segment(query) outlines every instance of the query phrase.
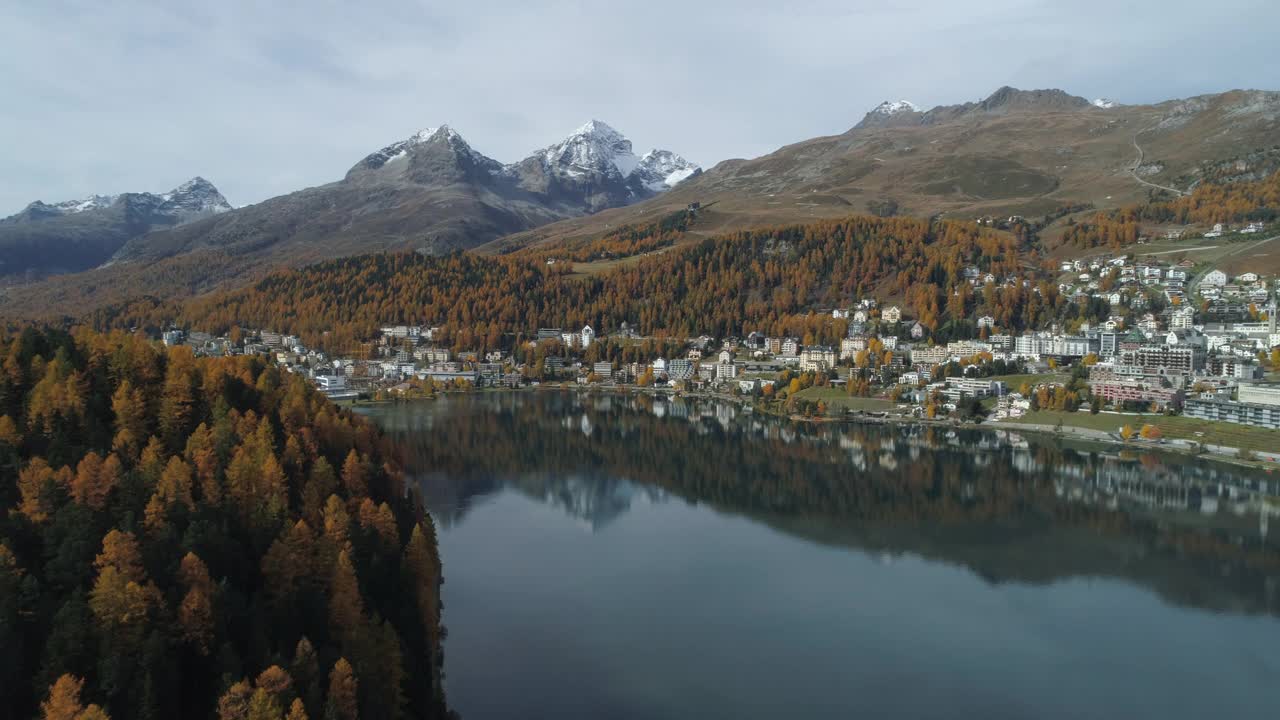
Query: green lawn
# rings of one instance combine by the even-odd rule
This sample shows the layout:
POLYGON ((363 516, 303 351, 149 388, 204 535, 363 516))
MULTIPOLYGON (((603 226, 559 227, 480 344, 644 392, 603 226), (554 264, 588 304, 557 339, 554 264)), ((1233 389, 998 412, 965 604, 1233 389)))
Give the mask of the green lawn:
POLYGON ((1153 424, 1161 430, 1163 437, 1173 439, 1188 439, 1216 445, 1271 451, 1280 447, 1280 430, 1269 430, 1231 423, 1209 421, 1179 416, 1101 413, 1094 415, 1087 413, 1068 413, 1049 411, 1037 411, 1004 422, 1013 423, 1048 425, 1056 425, 1060 422, 1064 425, 1117 433, 1121 426, 1128 424, 1137 432, 1145 424, 1153 424))
POLYGON ((853 397, 848 395, 843 387, 820 387, 814 386, 802 390, 795 395, 796 398, 812 401, 822 401, 830 408, 834 410, 846 410, 873 412, 882 412, 894 410, 896 406, 887 399, 877 398, 853 397))

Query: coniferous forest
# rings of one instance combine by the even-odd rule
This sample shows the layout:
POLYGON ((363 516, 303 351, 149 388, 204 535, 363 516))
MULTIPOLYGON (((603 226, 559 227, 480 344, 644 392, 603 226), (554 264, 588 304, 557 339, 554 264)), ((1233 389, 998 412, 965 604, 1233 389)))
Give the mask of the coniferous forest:
POLYGON ((134 335, 28 329, 0 340, 0 605, 0 717, 99 720, 103 718, 218 718, 222 720, 428 718, 446 715, 441 684, 440 567, 433 524, 407 489, 390 445, 372 425, 330 403, 302 380, 254 358, 198 359, 185 348, 167 349, 134 335))

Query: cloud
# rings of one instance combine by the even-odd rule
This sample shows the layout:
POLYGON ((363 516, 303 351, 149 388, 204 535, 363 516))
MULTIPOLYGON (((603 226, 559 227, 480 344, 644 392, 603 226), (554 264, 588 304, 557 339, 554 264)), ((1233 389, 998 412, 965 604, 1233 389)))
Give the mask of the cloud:
POLYGON ((906 98, 924 106, 978 99, 1001 85, 1062 88, 1078 94, 1144 102, 1240 87, 1280 86, 1270 32, 1280 18, 1280 5, 1233 0, 1169 11, 1167 4, 994 0, 975 5, 942 0, 891 3, 825 0, 803 3, 652 0, 604 5, 563 0, 533 4, 500 0, 453 3, 398 0, 300 3, 49 0, 0 6, 0 138, 0 216, 36 199, 57 200, 94 193, 167 189, 198 173, 212 180, 238 205, 335 179, 367 152, 423 128, 448 122, 484 153, 508 162, 555 141, 590 117, 602 118, 625 132, 640 149, 670 148, 706 165, 732 157, 751 157, 808 137, 843 132, 880 100, 906 98))

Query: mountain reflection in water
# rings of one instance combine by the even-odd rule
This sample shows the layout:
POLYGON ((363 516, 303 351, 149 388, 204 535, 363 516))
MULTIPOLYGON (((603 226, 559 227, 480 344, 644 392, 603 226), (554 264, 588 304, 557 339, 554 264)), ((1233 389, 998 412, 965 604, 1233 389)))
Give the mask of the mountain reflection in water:
POLYGON ((444 529, 465 522, 469 508, 505 487, 558 509, 597 532, 638 504, 680 500, 739 515, 808 541, 892 557, 908 554, 963 567, 992 583, 1046 583, 1073 577, 1112 577, 1148 587, 1176 605, 1239 613, 1280 613, 1280 547, 1267 530, 1271 518, 1280 513, 1280 479, 1273 474, 1178 456, 1065 443, 1032 435, 916 426, 810 425, 744 412, 732 404, 644 396, 546 392, 447 396, 437 401, 378 407, 369 411, 404 450, 407 469, 419 480, 429 506, 444 529))

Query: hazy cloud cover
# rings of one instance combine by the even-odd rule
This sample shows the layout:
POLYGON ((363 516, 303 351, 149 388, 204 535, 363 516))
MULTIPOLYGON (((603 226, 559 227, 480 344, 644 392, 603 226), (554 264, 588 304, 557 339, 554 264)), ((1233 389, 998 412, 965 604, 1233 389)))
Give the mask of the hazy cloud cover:
POLYGON ((656 146, 674 150, 706 166, 731 157, 753 157, 807 137, 843 132, 884 99, 907 99, 925 106, 979 99, 1000 86, 1059 87, 1075 94, 1139 103, 1245 87, 1280 90, 1280 54, 1275 41, 1280 4, 1269 0, 1220 0, 1214 3, 1029 0, 881 2, 846 0, 789 3, 751 0, 653 0, 626 3, 396 0, 295 2, 151 0, 15 0, 0 5, 0 215, 11 214, 35 199, 55 201, 97 193, 168 189, 196 174, 209 178, 237 205, 336 179, 365 154, 422 128, 448 122, 479 151, 508 162, 555 142, 592 117, 607 121, 632 139, 640 153, 656 146))

